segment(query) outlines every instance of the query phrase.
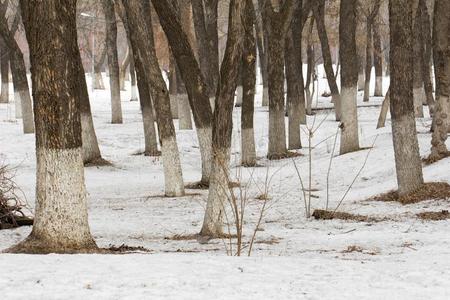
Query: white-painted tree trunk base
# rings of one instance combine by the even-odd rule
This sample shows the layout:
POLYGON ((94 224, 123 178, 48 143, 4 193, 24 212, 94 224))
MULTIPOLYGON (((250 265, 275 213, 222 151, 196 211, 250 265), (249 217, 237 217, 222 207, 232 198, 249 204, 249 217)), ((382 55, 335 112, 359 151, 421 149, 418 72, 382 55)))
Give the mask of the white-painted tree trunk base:
POLYGON ((203 236, 216 237, 220 237, 223 233, 223 228, 224 210, 228 202, 229 193, 228 178, 227 174, 229 171, 229 167, 230 149, 224 149, 217 153, 216 153, 213 159, 208 197, 206 210, 202 227, 200 234, 203 236))
POLYGON ((269 111, 269 133, 268 156, 269 158, 274 157, 274 158, 285 155, 287 151, 286 142, 285 118, 285 114, 283 110, 279 111, 269 111))
POLYGON ((179 114, 178 109, 179 111, 178 102, 178 95, 175 94, 171 94, 170 97, 170 104, 172 119, 177 119, 179 118, 179 114))
POLYGON ((374 96, 379 97, 383 97, 383 77, 379 76, 377 76, 375 80, 375 87, 374 96))
POLYGON ((89 230, 87 200, 84 179, 84 169, 81 148, 69 149, 46 149, 38 148, 36 152, 37 160, 36 204, 34 224, 32 232, 30 236, 30 243, 37 243, 53 251, 64 250, 88 249, 97 248, 89 230))
POLYGON ((83 113, 80 116, 82 132, 82 146, 83 162, 86 164, 94 161, 101 158, 101 155, 94 127, 93 121, 91 116, 83 113))
POLYGON ((20 93, 18 91, 14 91, 14 95, 15 109, 15 118, 18 119, 22 118, 22 114, 21 103, 20 93))
POLYGON ((431 152, 431 157, 440 158, 441 156, 446 154, 448 150, 446 144, 447 138, 450 128, 450 98, 441 95, 437 98, 437 102, 435 114, 433 120, 433 131, 431 145, 432 143, 431 152))
POLYGON ((211 107, 212 112, 214 115, 215 105, 215 97, 210 97, 209 100, 211 107))
POLYGON ((241 156, 241 164, 245 166, 254 166, 256 163, 255 139, 254 134, 254 129, 252 128, 244 128, 246 129, 242 129, 241 140, 241 149, 242 147, 241 156))
POLYGON ((1 86, 1 90, 0 103, 8 103, 9 101, 9 83, 7 82, 2 82, 1 86))
POLYGON ((264 87, 263 90, 262 106, 269 106, 269 94, 268 87, 264 87))
POLYGON ((131 85, 131 96, 130 101, 138 101, 138 93, 137 86, 135 85, 131 85))
POLYGON ((342 126, 341 130, 340 147, 340 155, 350 152, 357 151, 359 148, 358 123, 357 108, 357 86, 353 87, 342 87, 341 92, 341 105, 342 111, 341 122, 342 126))
POLYGON ((179 94, 178 97, 178 109, 179 125, 179 129, 182 130, 189 130, 193 129, 192 124, 191 111, 187 94, 179 94))
POLYGON ((425 91, 423 85, 419 88, 414 88, 413 90, 414 106, 415 116, 420 118, 423 117, 424 117, 424 115, 423 106, 424 100, 426 104, 426 96, 425 91))
POLYGON ((178 197, 184 195, 184 185, 180 160, 178 148, 175 136, 168 138, 161 141, 161 148, 163 167, 164 171, 165 185, 165 195, 169 197, 178 197))
POLYGON ((392 132, 394 148, 396 170, 399 194, 403 194, 414 191, 422 185, 423 181, 422 168, 416 131, 415 121, 413 116, 403 116, 398 119, 392 118, 392 132))
POLYGON ((197 134, 199 142, 199 146, 201 155, 202 169, 202 175, 201 182, 205 183, 209 183, 210 179, 212 159, 212 128, 197 128, 197 134))
POLYGON ((243 96, 243 87, 242 85, 238 85, 236 89, 236 94, 237 92, 235 104, 236 107, 240 107, 242 106, 243 96))

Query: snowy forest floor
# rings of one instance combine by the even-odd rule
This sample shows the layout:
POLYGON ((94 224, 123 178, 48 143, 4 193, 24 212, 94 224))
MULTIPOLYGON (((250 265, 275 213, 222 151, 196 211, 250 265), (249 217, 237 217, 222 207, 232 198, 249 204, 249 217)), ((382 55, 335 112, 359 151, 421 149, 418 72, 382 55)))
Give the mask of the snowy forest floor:
MULTIPOLYGON (((390 119, 382 129, 375 129, 382 99, 371 97, 368 107, 359 107, 360 146, 374 148, 338 156, 339 138, 333 155, 334 138, 338 125, 331 110, 319 110, 315 117, 308 115, 308 124, 322 124, 313 136, 312 165, 312 209, 324 209, 327 196, 327 174, 330 156, 334 155, 329 179, 329 207, 334 210, 363 164, 370 150, 366 165, 340 206, 339 211, 385 219, 380 222, 359 222, 347 220, 307 220, 301 187, 292 159, 269 161, 265 158, 268 140, 268 109, 261 106, 261 88, 258 92, 255 113, 255 135, 259 168, 243 168, 239 166, 240 132, 240 109, 235 109, 231 173, 234 179, 241 182, 249 197, 244 226, 244 243, 249 241, 255 227, 263 201, 257 199, 264 187, 266 175, 270 176, 268 209, 264 216, 251 257, 227 257, 227 241, 213 239, 207 244, 199 244, 196 239, 179 240, 172 237, 198 233, 201 228, 208 190, 187 190, 187 196, 179 198, 164 198, 162 162, 159 158, 134 155, 144 148, 142 121, 138 102, 129 102, 129 90, 122 94, 124 125, 110 125, 109 91, 95 91, 91 98, 95 126, 103 157, 114 165, 103 167, 88 167, 85 172, 89 201, 89 218, 92 234, 100 247, 127 245, 146 248, 151 251, 120 255, 56 255, 34 256, 0 254, 0 290, 2 299, 83 299, 301 299, 381 299, 450 299, 450 221, 423 221, 415 215, 420 212, 450 210, 450 199, 433 200, 407 205, 391 202, 369 201, 370 197, 396 188, 396 181, 390 119)), ((14 104, 0 104, 0 161, 15 168, 17 181, 30 207, 34 207, 35 181, 34 135, 22 135, 21 123, 14 121, 14 104)), ((185 183, 200 180, 200 157, 195 130, 176 130, 185 183)), ((450 157, 434 164, 423 167, 425 182, 441 181, 450 183, 450 157)), ((425 107, 426 117, 416 120, 421 157, 430 153, 430 118, 425 107)), ((0 251, 17 243, 29 234, 31 227, 22 227, 17 229, 0 231, 0 251)), ((303 155, 294 158, 304 182, 308 186, 308 137, 302 130, 303 155)), ((329 107, 330 98, 319 98, 318 107, 329 107)), ((320 77, 320 92, 327 87, 326 81, 320 77)), ((365 105, 359 92, 359 106, 365 105)))

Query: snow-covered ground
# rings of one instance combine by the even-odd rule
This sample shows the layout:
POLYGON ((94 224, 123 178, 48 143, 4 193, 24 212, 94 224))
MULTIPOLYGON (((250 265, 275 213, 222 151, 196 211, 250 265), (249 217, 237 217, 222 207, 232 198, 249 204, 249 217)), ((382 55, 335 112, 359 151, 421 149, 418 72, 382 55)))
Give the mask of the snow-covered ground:
MULTIPOLYGON (((382 98, 370 98, 370 106, 359 108, 360 144, 365 147, 373 146, 365 167, 340 207, 340 211, 379 217, 389 217, 389 221, 373 223, 346 221, 319 221, 306 218, 300 184, 292 160, 269 161, 264 158, 267 150, 268 110, 260 106, 262 89, 258 91, 255 115, 255 136, 260 168, 242 168, 238 166, 240 144, 239 129, 240 109, 235 109, 232 159, 233 163, 232 173, 246 188, 250 199, 244 225, 245 241, 249 240, 253 232, 263 201, 254 199, 264 190, 266 175, 270 177, 268 210, 264 216, 251 257, 227 257, 227 241, 213 240, 206 244, 200 244, 195 240, 172 240, 173 235, 196 234, 201 228, 208 191, 189 190, 183 198, 163 198, 163 173, 160 159, 134 155, 144 147, 142 122, 138 102, 129 102, 129 89, 122 94, 124 125, 110 125, 109 92, 96 90, 90 97, 97 134, 103 157, 114 164, 110 167, 86 167, 86 183, 89 195, 89 217, 92 234, 100 247, 127 245, 146 247, 151 252, 120 255, 57 255, 35 256, 0 254, 0 299, 7 299, 199 299, 422 299, 450 299, 450 221, 422 221, 415 216, 416 212, 450 210, 450 200, 428 201, 406 206, 395 203, 367 201, 368 197, 396 188, 396 182, 390 123, 388 118, 385 128, 375 130, 382 98)), ((16 179, 30 206, 34 206, 35 172, 34 135, 22 135, 21 124, 14 120, 14 104, 0 104, 0 160, 17 169, 16 179)), ((324 208, 326 202, 327 172, 338 124, 334 120, 334 111, 320 109, 314 117, 308 117, 308 124, 321 125, 313 136, 312 165, 313 208, 324 208)), ((329 207, 335 208, 362 166, 369 150, 338 156, 339 142, 338 138, 329 179, 329 207)), ((200 178, 200 156, 195 132, 183 130, 176 132, 185 182, 194 182, 200 178)), ((450 182, 450 158, 423 168, 425 180, 450 182)), ((426 108, 426 117, 417 121, 421 156, 429 155, 431 136, 429 132, 431 121, 426 108)), ((25 238, 32 228, 22 228, 0 231, 0 251, 25 238)), ((302 131, 303 156, 294 158, 304 182, 308 185, 308 138, 302 131)), ((318 107, 329 107, 330 98, 319 98, 318 107)), ((327 88, 326 81, 320 76, 320 92, 327 88)), ((359 105, 365 105, 360 94, 359 105)))

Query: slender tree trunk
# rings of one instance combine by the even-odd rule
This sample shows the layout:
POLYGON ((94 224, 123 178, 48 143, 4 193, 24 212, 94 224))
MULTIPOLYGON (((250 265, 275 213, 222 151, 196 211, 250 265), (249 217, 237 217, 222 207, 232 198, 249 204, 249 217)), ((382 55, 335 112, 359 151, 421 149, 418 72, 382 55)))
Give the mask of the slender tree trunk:
POLYGON ((256 38, 258 50, 260 70, 262 78, 263 87, 263 91, 262 106, 269 106, 268 87, 268 75, 267 58, 268 60, 267 53, 267 49, 264 36, 263 17, 261 12, 262 10, 259 5, 257 0, 254 0, 254 6, 258 8, 255 10, 255 14, 256 22, 255 20, 256 38))
POLYGON ((27 239, 9 250, 13 252, 36 253, 67 253, 96 251, 97 247, 90 233, 88 222, 87 202, 82 157, 82 145, 80 116, 77 103, 79 80, 78 73, 81 67, 77 65, 79 61, 76 56, 79 55, 76 34, 76 1, 66 1, 62 2, 23 0, 21 4, 25 28, 30 49, 30 57, 33 75, 33 93, 35 102, 36 124, 36 154, 37 158, 36 209, 33 230, 27 239), (47 51, 41 52, 44 47, 47 51))
POLYGON ((94 57, 94 89, 104 90, 105 89, 103 79, 102 72, 102 68, 104 64, 106 57, 107 51, 106 46, 102 48, 102 53, 101 51, 100 55, 94 57), (98 57, 97 61, 96 57, 98 57))
POLYGON ((130 59, 132 56, 132 54, 130 52, 130 47, 127 47, 127 50, 123 59, 120 65, 119 75, 120 87, 121 91, 125 91, 125 80, 127 72, 127 70, 130 64, 130 59))
POLYGON ((372 27, 372 21, 367 20, 366 31, 366 60, 365 71, 364 92, 363 99, 364 103, 369 101, 370 93, 370 88, 371 74, 373 63, 372 59, 373 49, 372 27))
POLYGON ((223 222, 224 210, 228 197, 228 178, 232 129, 232 115, 235 89, 239 66, 239 63, 242 57, 242 41, 243 31, 241 18, 245 7, 244 0, 230 0, 230 7, 227 44, 224 58, 221 69, 220 80, 216 97, 216 107, 214 113, 213 138, 213 159, 210 185, 206 210, 200 235, 209 238, 214 238, 223 236, 223 222))
POLYGON ((418 7, 418 0, 415 0, 413 9, 413 50, 414 58, 413 81, 413 92, 415 111, 415 117, 424 117, 423 106, 424 102, 426 105, 426 96, 424 86, 423 76, 422 71, 424 62, 423 59, 424 48, 422 32, 422 22, 421 11, 418 7))
POLYGON ((160 19, 160 22, 167 37, 178 66, 189 97, 189 102, 192 109, 202 158, 202 177, 201 181, 204 185, 209 183, 209 176, 211 171, 212 119, 212 112, 208 92, 208 88, 189 42, 187 35, 183 30, 180 22, 167 0, 160 0, 152 2, 160 19))
POLYGON ((335 113, 336 121, 339 121, 341 116, 340 103, 340 99, 339 90, 337 85, 335 76, 332 64, 332 60, 328 38, 326 30, 325 21, 325 0, 317 0, 313 6, 313 11, 316 22, 316 26, 318 33, 321 45, 325 71, 332 98, 335 108, 335 113))
POLYGON ((373 53, 375 72, 375 86, 374 97, 383 97, 383 57, 382 42, 380 32, 380 21, 378 16, 373 25, 373 53))
POLYGON ((422 72, 426 97, 426 101, 430 112, 430 116, 434 114, 434 106, 435 104, 433 92, 433 85, 431 76, 432 56, 432 42, 431 27, 430 14, 425 0, 420 0, 419 2, 422 18, 422 33, 424 45, 424 53, 422 68, 422 72))
POLYGON ((9 51, 7 47, 6 48, 6 43, 2 40, 0 40, 0 53, 1 59, 0 59, 1 81, 1 86, 0 103, 9 103, 9 51))
POLYGON ((312 99, 313 95, 311 93, 311 88, 310 90, 311 82, 314 86, 315 56, 314 49, 312 42, 312 33, 314 25, 314 18, 311 18, 308 31, 309 33, 307 39, 307 47, 306 51, 307 57, 307 74, 305 87, 306 93, 306 112, 308 115, 312 115, 312 99))
POLYGON ((174 58, 172 53, 170 53, 169 64, 169 88, 171 112, 172 116, 173 119, 177 119, 179 118, 178 113, 178 100, 177 95, 178 91, 177 82, 177 68, 175 58, 174 58))
POLYGON ((254 130, 254 104, 256 89, 256 43, 254 31, 255 13, 252 0, 245 0, 245 11, 243 20, 244 32, 244 38, 242 62, 242 73, 243 95, 241 119, 241 148, 242 146, 241 161, 242 165, 247 166, 256 166, 256 156, 254 130))
MULTIPOLYGON (((130 62, 129 69, 131 89, 131 96, 130 101, 138 101, 138 100, 137 91, 138 93, 137 80, 135 63, 134 59, 131 59, 130 62)), ((133 54, 131 53, 132 55, 133 58, 133 54)), ((132 50, 130 50, 131 51, 132 53, 132 50)))
POLYGON ((399 195, 403 195, 412 192, 420 188, 423 183, 422 169, 416 130, 414 114, 413 91, 413 59, 414 55, 413 50, 413 23, 412 4, 410 0, 398 0, 389 2, 390 38, 390 51, 391 73, 390 98, 390 107, 392 122, 392 130, 399 195))
POLYGON ((356 0, 341 0, 340 9, 339 41, 340 47, 340 59, 342 64, 341 71, 341 106, 342 110, 341 125, 340 155, 359 150, 358 122, 357 107, 357 93, 358 71, 358 66, 355 57, 357 57, 357 50, 355 38, 356 26, 356 0))
POLYGON ((150 2, 130 1, 123 1, 128 21, 131 42, 133 50, 141 62, 144 69, 145 75, 149 83, 150 93, 154 102, 160 140, 165 182, 165 192, 166 196, 180 196, 184 195, 184 188, 180 160, 174 127, 171 116, 169 94, 160 69, 156 56, 151 18, 150 2))
POLYGON ((113 124, 119 124, 123 123, 120 93, 119 66, 118 60, 117 43, 117 29, 116 18, 115 14, 114 7, 112 0, 102 0, 103 10, 105 15, 106 33, 106 45, 108 61, 109 75, 110 83, 111 105, 111 111, 112 115, 111 122, 113 124))
POLYGON ((450 17, 448 13, 450 9, 450 5, 449 1, 441 0, 435 2, 433 33, 433 45, 435 54, 435 66, 437 89, 435 113, 433 119, 433 129, 431 145, 431 151, 430 158, 434 161, 450 155, 446 145, 447 135, 450 128, 450 50, 450 17))
POLYGON ((387 116, 387 112, 389 111, 390 101, 390 92, 389 89, 382 103, 382 105, 377 125, 377 129, 380 128, 385 127, 386 118, 387 116))

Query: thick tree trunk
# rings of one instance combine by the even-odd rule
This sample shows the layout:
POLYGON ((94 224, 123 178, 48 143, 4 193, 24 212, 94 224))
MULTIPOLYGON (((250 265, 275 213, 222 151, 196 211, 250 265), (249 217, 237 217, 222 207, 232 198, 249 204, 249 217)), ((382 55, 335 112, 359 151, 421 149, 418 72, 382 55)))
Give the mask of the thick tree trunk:
POLYGON ((81 68, 76 56, 79 55, 76 34, 76 1, 67 1, 61 2, 22 0, 21 5, 25 28, 30 49, 30 57, 33 75, 33 93, 35 102, 37 175, 36 190, 36 209, 33 230, 27 239, 9 250, 13 252, 36 253, 67 253, 96 251, 97 247, 90 233, 88 222, 87 202, 82 157, 82 145, 80 116, 77 103, 79 82, 78 72, 81 68), (42 52, 43 47, 46 51, 42 52))
POLYGON ((342 109, 341 124, 340 155, 359 150, 358 122, 357 107, 357 95, 358 67, 356 58, 357 56, 357 51, 355 38, 356 26, 356 0, 341 0, 340 9, 339 41, 340 45, 340 59, 342 64, 341 71, 341 107, 342 109))
POLYGON ((0 60, 1 82, 1 86, 0 103, 9 103, 9 51, 2 39, 0 42, 0 60))
POLYGON ((156 56, 151 18, 150 2, 130 1, 123 1, 127 17, 131 42, 133 50, 139 58, 142 63, 146 77, 149 82, 150 93, 154 102, 160 140, 165 182, 165 192, 166 196, 180 196, 184 195, 184 187, 180 160, 176 138, 170 110, 170 99, 156 56))
POLYGON ((313 11, 316 22, 316 26, 318 33, 321 45, 325 71, 332 98, 335 108, 335 113, 336 121, 339 121, 341 116, 340 103, 340 98, 338 86, 337 87, 334 71, 332 65, 332 60, 328 38, 326 30, 325 21, 325 0, 317 0, 313 6, 313 11))
POLYGON ((241 156, 241 164, 244 166, 256 166, 256 156, 254 130, 254 104, 256 89, 256 42, 254 33, 255 13, 252 0, 245 0, 244 31, 244 38, 242 62, 242 73, 243 95, 241 119, 241 145, 242 149, 241 156))
POLYGON ((207 205, 203 223, 200 235, 209 238, 215 238, 223 236, 223 224, 224 210, 228 200, 229 195, 228 184, 230 180, 228 176, 232 130, 232 115, 237 76, 239 67, 239 63, 242 57, 242 41, 243 31, 241 17, 243 15, 244 3, 245 0, 231 0, 230 7, 227 44, 224 58, 221 69, 220 80, 216 97, 216 107, 214 113, 213 138, 213 159, 210 184, 207 205))
POLYGON ((106 45, 108 61, 109 77, 110 84, 111 106, 111 124, 119 124, 123 123, 120 93, 119 67, 117 47, 117 29, 116 18, 115 14, 114 7, 112 0, 102 0, 103 10, 105 15, 106 35, 106 45))
POLYGON ((415 191, 420 188, 423 183, 422 169, 416 130, 414 114, 413 91, 413 23, 412 4, 410 0, 398 0, 396 1, 390 1, 389 7, 390 33, 390 51, 391 73, 390 98, 390 107, 392 122, 392 130, 398 187, 398 191, 400 195, 415 191))
POLYGON ((450 53, 449 49, 450 45, 450 17, 448 13, 450 9, 450 5, 449 1, 441 0, 435 1, 433 37, 433 45, 435 54, 435 66, 437 90, 435 113, 433 119, 433 124, 432 143, 430 158, 433 160, 438 160, 449 155, 449 153, 446 145, 447 135, 450 128, 450 53))

